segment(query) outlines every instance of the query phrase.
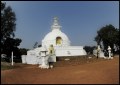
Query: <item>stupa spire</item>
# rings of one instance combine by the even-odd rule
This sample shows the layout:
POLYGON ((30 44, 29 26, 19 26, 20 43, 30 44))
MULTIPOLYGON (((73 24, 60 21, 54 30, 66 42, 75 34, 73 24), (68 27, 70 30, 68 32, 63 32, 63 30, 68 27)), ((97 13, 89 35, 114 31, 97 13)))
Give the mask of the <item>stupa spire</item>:
POLYGON ((52 30, 56 29, 60 29, 61 27, 59 24, 59 22, 58 17, 54 17, 53 19, 53 23, 51 27, 52 30))
POLYGON ((56 25, 54 26, 59 25, 58 18, 59 17, 54 17, 53 25, 56 25))

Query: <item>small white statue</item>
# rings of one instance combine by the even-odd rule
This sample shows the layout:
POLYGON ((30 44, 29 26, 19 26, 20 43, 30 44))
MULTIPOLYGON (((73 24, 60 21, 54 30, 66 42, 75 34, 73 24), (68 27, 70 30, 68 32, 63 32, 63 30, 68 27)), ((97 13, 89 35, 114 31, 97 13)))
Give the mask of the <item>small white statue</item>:
POLYGON ((100 57, 100 53, 101 49, 99 45, 98 44, 97 53, 97 57, 100 57))
POLYGON ((105 58, 104 53, 100 47, 100 45, 98 45, 97 50, 97 59, 98 57, 101 58, 105 58))
POLYGON ((108 46, 108 51, 109 55, 108 59, 113 59, 113 57, 111 57, 111 48, 112 47, 108 46))

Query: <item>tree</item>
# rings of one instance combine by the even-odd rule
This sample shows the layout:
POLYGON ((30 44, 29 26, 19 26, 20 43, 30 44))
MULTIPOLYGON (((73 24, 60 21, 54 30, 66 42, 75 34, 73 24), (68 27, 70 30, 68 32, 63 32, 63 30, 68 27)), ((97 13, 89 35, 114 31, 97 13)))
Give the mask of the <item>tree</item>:
POLYGON ((15 22, 16 20, 16 16, 14 12, 12 10, 10 6, 6 7, 6 5, 5 7, 6 3, 2 3, 1 1, 1 45, 3 45, 3 44, 7 38, 12 37, 14 37, 15 36, 14 31, 16 30, 16 26, 15 22))
POLYGON ((21 55, 27 55, 27 51, 30 50, 25 48, 20 48, 20 51, 21 55))
POLYGON ((118 48, 119 44, 119 29, 115 28, 113 25, 109 24, 110 25, 105 25, 107 26, 103 27, 98 31, 97 32, 97 36, 95 37, 95 41, 99 44, 97 45, 101 45, 101 41, 104 47, 104 49, 107 49, 109 45, 113 50, 113 48, 115 44, 118 48))
POLYGON ((97 47, 93 46, 84 46, 84 48, 88 55, 89 54, 93 54, 93 50, 97 47))
POLYGON ((20 53, 18 47, 16 46, 19 46, 22 41, 22 40, 17 38, 15 39, 11 38, 7 38, 4 43, 3 46, 4 46, 3 51, 4 54, 7 54, 8 57, 12 56, 11 55, 12 50, 14 52, 14 56, 19 56, 20 58, 20 53), (17 55, 17 53, 18 53, 18 54, 17 55))
POLYGON ((19 46, 22 41, 21 39, 17 38, 15 40, 14 36, 15 38, 15 33, 14 33, 16 30, 16 16, 14 12, 13 12, 11 7, 10 6, 6 7, 6 3, 1 2, 1 53, 3 53, 7 55, 7 57, 9 57, 10 58, 12 50, 14 53, 13 52, 14 56, 16 56, 20 58, 20 54, 18 46, 19 46))

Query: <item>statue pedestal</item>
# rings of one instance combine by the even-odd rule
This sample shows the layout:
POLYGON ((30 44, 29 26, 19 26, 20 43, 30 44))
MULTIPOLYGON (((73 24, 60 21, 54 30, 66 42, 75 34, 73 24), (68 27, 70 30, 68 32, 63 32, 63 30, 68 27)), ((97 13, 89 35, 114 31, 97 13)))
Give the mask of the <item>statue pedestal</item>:
POLYGON ((39 67, 45 69, 43 68, 49 69, 49 67, 48 58, 44 57, 42 57, 42 63, 43 64, 39 65, 39 67))
POLYGON ((104 57, 104 59, 113 59, 113 57, 104 57))
POLYGON ((108 57, 108 59, 113 59, 113 57, 108 57))
POLYGON ((49 65, 40 65, 38 66, 42 69, 49 69, 49 65))

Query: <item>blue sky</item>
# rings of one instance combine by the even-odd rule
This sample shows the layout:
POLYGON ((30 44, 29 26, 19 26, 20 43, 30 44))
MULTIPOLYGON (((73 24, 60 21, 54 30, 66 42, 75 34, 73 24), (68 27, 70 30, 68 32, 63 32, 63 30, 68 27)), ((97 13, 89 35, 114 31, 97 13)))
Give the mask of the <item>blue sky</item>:
POLYGON ((119 28, 119 2, 117 1, 6 1, 6 5, 9 6, 7 5, 11 6, 16 15, 17 20, 16 23, 16 31, 15 33, 17 39, 17 37, 22 39, 22 42, 20 46, 18 47, 23 48, 27 48, 31 49, 35 43, 36 42, 38 42, 40 45, 42 40, 47 33, 51 31, 51 27, 54 15, 55 17, 56 15, 59 19, 60 24, 62 27, 61 31, 65 33, 69 38, 71 42, 71 45, 78 45, 83 46, 87 45, 88 46, 92 46, 97 45, 95 41, 94 42, 94 38, 97 34, 97 30, 106 25, 111 24, 117 28, 119 28))

